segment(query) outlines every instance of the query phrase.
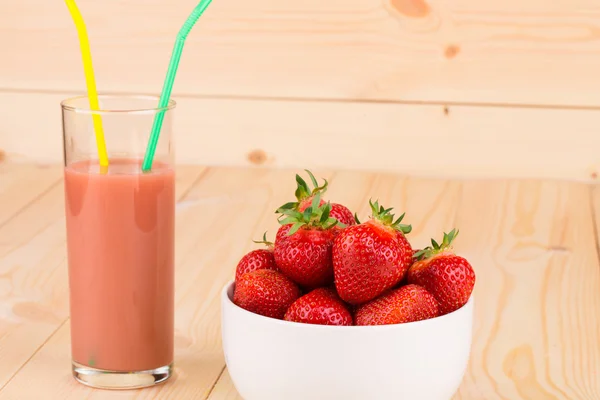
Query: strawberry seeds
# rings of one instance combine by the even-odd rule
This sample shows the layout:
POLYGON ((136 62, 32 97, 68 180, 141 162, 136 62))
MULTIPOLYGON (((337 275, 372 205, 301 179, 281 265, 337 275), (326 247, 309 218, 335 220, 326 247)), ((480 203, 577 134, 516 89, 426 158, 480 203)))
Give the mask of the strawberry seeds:
POLYGON ((379 325, 404 323, 433 318, 455 311, 465 305, 471 296, 475 282, 475 271, 466 259, 455 254, 451 246, 459 231, 445 233, 441 245, 432 239, 430 247, 415 252, 406 236, 413 228, 403 223, 404 213, 396 219, 391 209, 370 201, 371 213, 369 220, 362 222, 345 206, 327 201, 323 198, 328 186, 327 180, 321 187, 311 172, 307 170, 313 189, 297 174, 296 201, 285 204, 276 210, 281 225, 274 244, 266 241, 266 234, 262 241, 268 248, 249 252, 238 262, 233 302, 237 305, 251 312, 269 317, 300 323, 328 325, 379 325))

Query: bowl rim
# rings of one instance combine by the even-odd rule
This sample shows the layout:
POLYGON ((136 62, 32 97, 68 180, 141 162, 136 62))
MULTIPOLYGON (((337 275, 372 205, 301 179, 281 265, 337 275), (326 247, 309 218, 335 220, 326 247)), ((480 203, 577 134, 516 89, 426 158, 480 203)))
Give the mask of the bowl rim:
POLYGON ((423 327, 429 324, 431 325, 442 323, 446 320, 454 318, 457 314, 462 313, 468 308, 473 309, 474 297, 474 290, 468 301, 460 308, 450 313, 440 316, 423 320, 397 324, 358 326, 354 325, 348 326, 325 325, 302 323, 277 319, 265 316, 251 312, 240 307, 233 302, 228 293, 231 288, 233 294, 233 285, 236 283, 234 278, 225 284, 221 291, 221 303, 238 310, 252 318, 262 319, 266 323, 272 323, 284 326, 294 327, 300 329, 321 329, 330 330, 353 331, 362 331, 366 330, 371 331, 378 330, 401 329, 410 329, 418 326, 423 327))

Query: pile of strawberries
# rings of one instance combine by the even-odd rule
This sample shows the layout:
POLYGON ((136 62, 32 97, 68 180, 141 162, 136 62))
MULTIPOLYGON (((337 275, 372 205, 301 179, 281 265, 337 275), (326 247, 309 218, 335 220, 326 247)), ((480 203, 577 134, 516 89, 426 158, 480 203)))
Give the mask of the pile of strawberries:
POLYGON ((437 317, 454 311, 465 305, 472 293, 475 282, 475 271, 466 259, 454 254, 451 245, 458 232, 454 230, 445 234, 440 245, 432 239, 431 246, 415 252, 406 237, 412 227, 401 223, 405 214, 395 219, 391 209, 370 201, 371 217, 363 223, 348 208, 340 204, 327 202, 323 198, 329 183, 319 186, 313 174, 307 171, 314 188, 310 189, 305 180, 296 174, 297 188, 295 193, 297 201, 286 204, 277 209, 280 225, 274 244, 267 241, 265 233, 262 242, 267 248, 250 251, 237 264, 233 302, 240 307, 264 316, 295 322, 328 325, 377 325, 405 323, 437 317))

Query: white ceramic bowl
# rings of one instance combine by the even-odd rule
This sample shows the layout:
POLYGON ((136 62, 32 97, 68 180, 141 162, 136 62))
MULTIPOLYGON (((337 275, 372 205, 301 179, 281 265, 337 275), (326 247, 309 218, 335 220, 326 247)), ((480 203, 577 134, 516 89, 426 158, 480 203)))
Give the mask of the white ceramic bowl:
POLYGON ((232 303, 234 283, 230 281, 222 291, 222 337, 226 363, 233 382, 240 395, 246 400, 388 400, 396 399, 417 400, 446 400, 451 398, 460 385, 468 363, 472 333, 473 296, 464 307, 447 315, 424 321, 396 325, 339 327, 296 323, 269 318, 246 311, 232 303))

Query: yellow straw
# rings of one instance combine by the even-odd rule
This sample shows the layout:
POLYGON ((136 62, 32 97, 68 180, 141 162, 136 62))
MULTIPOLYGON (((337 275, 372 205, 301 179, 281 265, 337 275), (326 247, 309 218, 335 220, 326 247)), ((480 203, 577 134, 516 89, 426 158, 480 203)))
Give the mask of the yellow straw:
MULTIPOLYGON (((86 26, 79 10, 74 0, 65 0, 67 6, 70 12, 78 33, 88 93, 88 96, 91 110, 99 110, 98 96, 96 87, 90 47, 86 26)), ((100 115, 94 114, 92 116, 96 139, 99 161, 100 165, 106 167, 109 165, 102 123, 100 115)))

